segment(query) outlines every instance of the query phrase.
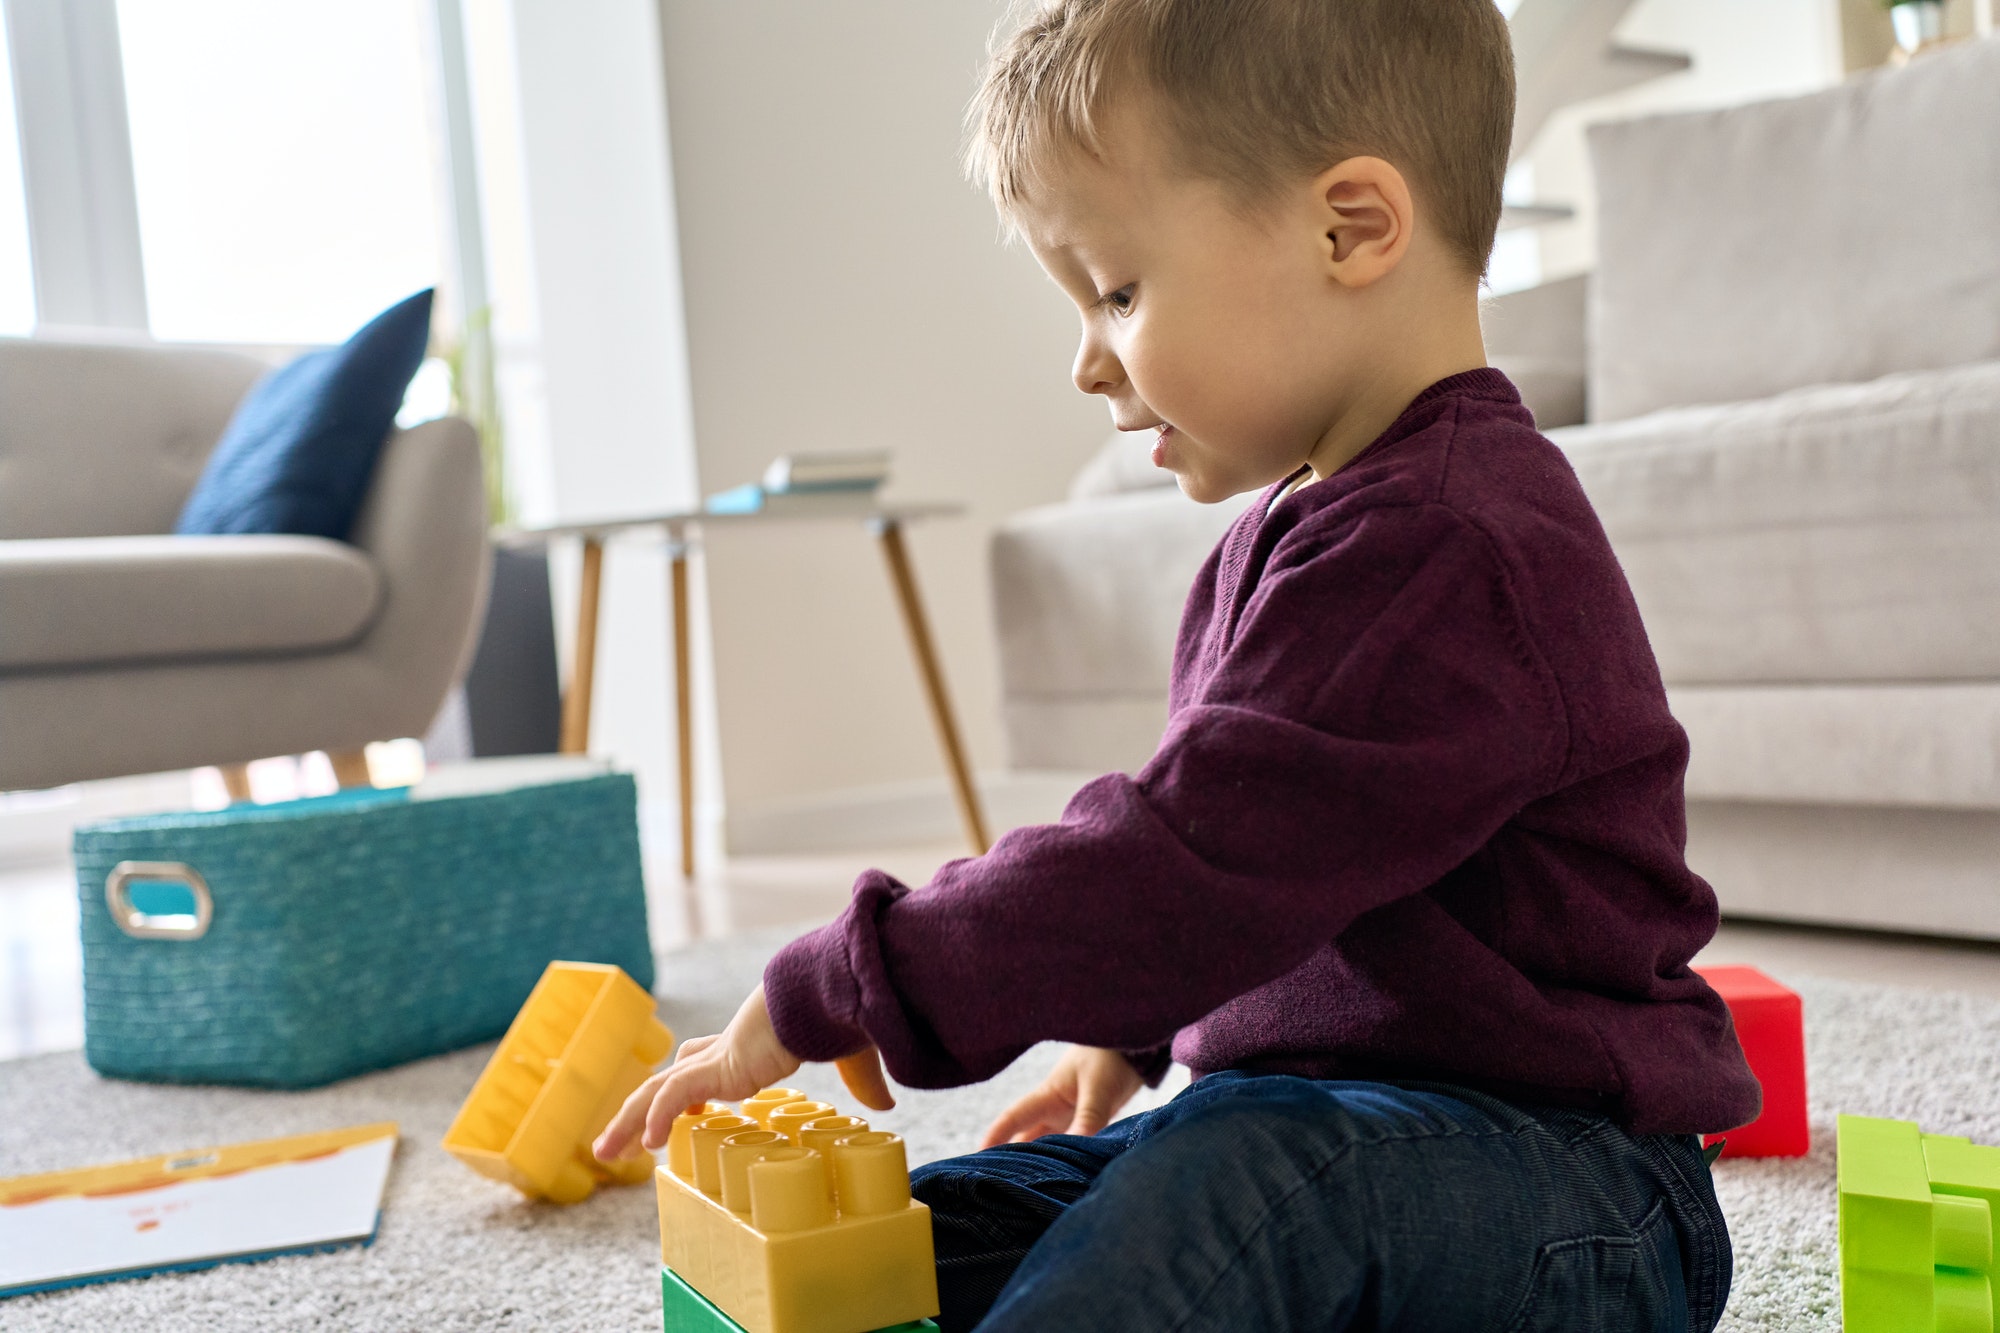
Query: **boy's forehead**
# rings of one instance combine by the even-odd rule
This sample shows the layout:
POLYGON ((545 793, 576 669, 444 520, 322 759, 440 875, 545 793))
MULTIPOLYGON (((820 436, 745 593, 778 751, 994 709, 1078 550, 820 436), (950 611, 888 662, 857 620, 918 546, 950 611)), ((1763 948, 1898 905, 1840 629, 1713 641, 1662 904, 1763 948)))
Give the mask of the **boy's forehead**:
POLYGON ((1126 230, 1122 199, 1112 173, 1099 161, 1077 149, 1066 153, 1066 161, 1048 164, 1016 207, 1016 219, 1028 240, 1038 249, 1069 250, 1104 243, 1126 230))
POLYGON ((1140 221, 1158 206, 1173 177, 1156 142, 1159 136, 1132 117, 1115 116, 1095 145, 1052 144, 1045 147, 1033 181, 1014 211, 1023 232, 1036 248, 1071 249, 1128 239, 1140 221))

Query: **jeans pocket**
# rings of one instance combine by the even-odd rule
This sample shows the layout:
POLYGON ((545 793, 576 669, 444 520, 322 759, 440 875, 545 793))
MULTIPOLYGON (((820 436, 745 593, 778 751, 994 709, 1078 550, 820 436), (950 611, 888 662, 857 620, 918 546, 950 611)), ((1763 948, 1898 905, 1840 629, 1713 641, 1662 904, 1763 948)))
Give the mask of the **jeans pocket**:
POLYGON ((1630 1235, 1588 1235, 1549 1243, 1538 1252, 1527 1296, 1508 1333, 1685 1333, 1687 1323, 1686 1297, 1676 1232, 1664 1201, 1658 1201, 1630 1235))

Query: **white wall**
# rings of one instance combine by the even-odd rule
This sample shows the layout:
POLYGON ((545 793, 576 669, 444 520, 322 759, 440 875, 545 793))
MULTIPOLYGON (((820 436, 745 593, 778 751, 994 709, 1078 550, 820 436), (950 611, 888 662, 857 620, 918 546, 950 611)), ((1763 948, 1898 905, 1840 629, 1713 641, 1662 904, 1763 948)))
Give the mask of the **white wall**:
MULTIPOLYGON (((501 391, 513 491, 522 523, 537 524, 649 513, 690 505, 701 493, 696 476, 658 13, 651 0, 511 0, 508 5, 467 4, 466 19, 501 391)), ((663 552, 657 542, 615 542, 607 549, 591 749, 636 773, 647 806, 670 809, 676 798, 663 552)), ((567 660, 575 605, 576 552, 560 548, 553 563, 559 642, 567 660)), ((671 864, 674 849, 653 840, 654 864, 671 864)), ((675 821, 651 819, 648 826, 671 836, 675 821)))
MULTIPOLYGON (((1021 508, 1053 500, 1110 427, 1104 408, 1069 384, 1076 316, 1023 250, 1001 248, 991 206, 959 178, 960 120, 1002 5, 996 0, 848 0, 835 6, 787 0, 660 0, 700 479, 711 490, 754 479, 771 457, 795 449, 883 446, 895 451, 895 496, 966 500, 970 516, 915 528, 911 547, 976 768, 1003 764, 984 547, 995 522, 1021 508)), ((877 550, 858 525, 712 533, 708 569, 720 733, 732 825, 750 829, 807 799, 889 784, 936 784, 941 764, 877 550)))
POLYGON ((1573 220, 1539 229, 1543 278, 1556 279, 1589 269, 1594 263, 1595 202, 1584 132, 1588 124, 1661 112, 1713 107, 1809 92, 1838 82, 1844 74, 1838 0, 1639 0, 1616 32, 1617 39, 1629 45, 1684 52, 1693 57, 1692 68, 1610 96, 1574 104, 1555 114, 1525 158, 1539 202, 1570 204, 1579 211, 1573 220))

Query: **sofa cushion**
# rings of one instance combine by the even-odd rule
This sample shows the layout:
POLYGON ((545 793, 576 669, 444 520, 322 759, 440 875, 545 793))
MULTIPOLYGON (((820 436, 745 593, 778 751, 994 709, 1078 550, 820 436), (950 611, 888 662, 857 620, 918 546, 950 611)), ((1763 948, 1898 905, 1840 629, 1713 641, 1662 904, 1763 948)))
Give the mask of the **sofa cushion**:
POLYGON ((356 639, 371 624, 382 598, 382 583, 374 562, 364 553, 337 541, 299 536, 142 537, 0 541, 0 670, 36 670, 139 661, 288 653, 336 647, 356 639))
POLYGON ((1916 807, 2000 810, 2000 683, 1969 684, 1675 687, 1669 691, 1672 710, 1689 734, 1691 753, 1686 789, 1689 800, 1916 807))
POLYGON ((168 533, 236 405, 267 366, 244 355, 204 348, 170 347, 109 339, 94 342, 48 338, 0 339, 0 540, 168 533))
POLYGON ((1572 461, 1628 575, 1666 680, 1671 684, 2000 680, 2000 431, 2000 362, 1792 392, 1751 404, 1666 410, 1638 419, 1549 432, 1572 461))
POLYGON ((1017 767, 1107 770, 1134 767, 1149 757, 1162 731, 1176 634, 1189 589, 1205 558, 1255 495, 1238 496, 1215 505, 1198 504, 1171 487, 1037 508, 1011 517, 992 537, 990 565, 999 643, 1003 717, 1011 764, 1017 767))
POLYGON ((1010 695, 1111 695, 1166 696, 1179 620, 1193 580, 1203 561, 1255 495, 1241 495, 1215 505, 1199 505, 1172 489, 1043 507, 1011 517, 992 538, 991 561, 1004 691, 1010 695))
POLYGON ((263 379, 239 406, 181 512, 175 531, 184 534, 288 533, 346 539, 365 498, 383 443, 428 345, 433 292, 427 289, 384 311, 341 346, 307 353, 263 379))
POLYGON ((1675 687, 1667 699, 1688 735, 1688 800, 1693 801, 1768 801, 1798 805, 1912 805, 2000 812, 2000 684, 1975 685, 1740 685, 1675 687))
POLYGON ((1480 322, 1490 364, 1510 378, 1542 431, 1586 421, 1587 375, 1586 320, 1590 280, 1588 275, 1578 275, 1487 298, 1480 302, 1480 322))
POLYGON ((1598 126, 1589 132, 1598 201, 1596 275, 1591 294, 1591 419, 1627 419, 1662 407, 1749 400, 1813 384, 1865 381, 1896 372, 2000 358, 2000 169, 1996 169, 1993 127, 2000 124, 2000 40, 1971 41, 1801 98, 1598 126))

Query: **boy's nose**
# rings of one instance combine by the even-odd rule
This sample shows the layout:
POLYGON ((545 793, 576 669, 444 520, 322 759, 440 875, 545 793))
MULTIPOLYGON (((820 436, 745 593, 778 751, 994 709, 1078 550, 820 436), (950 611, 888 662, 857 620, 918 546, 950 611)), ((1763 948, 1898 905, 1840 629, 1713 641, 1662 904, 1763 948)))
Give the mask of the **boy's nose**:
POLYGON ((1082 393, 1108 395, 1116 390, 1123 381, 1122 366, 1104 345, 1086 334, 1080 344, 1073 370, 1073 381, 1082 393))

